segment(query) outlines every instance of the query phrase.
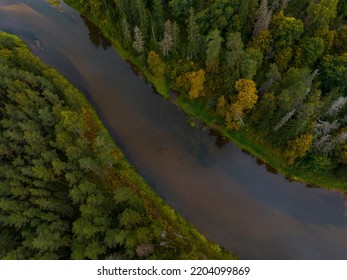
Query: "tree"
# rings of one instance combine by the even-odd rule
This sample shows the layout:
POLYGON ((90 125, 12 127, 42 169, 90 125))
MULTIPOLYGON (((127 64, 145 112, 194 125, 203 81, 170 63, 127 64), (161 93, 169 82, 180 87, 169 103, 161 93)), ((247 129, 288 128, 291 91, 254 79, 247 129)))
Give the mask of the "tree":
POLYGON ((241 72, 241 76, 248 79, 253 79, 261 65, 263 60, 263 56, 261 51, 258 49, 251 48, 247 48, 245 55, 244 53, 244 58, 241 64, 241 69, 240 67, 241 72))
POLYGON ((173 48, 175 43, 174 38, 174 36, 178 36, 175 33, 174 27, 171 21, 169 20, 168 19, 165 23, 165 27, 164 36, 162 40, 159 44, 161 48, 163 54, 166 56, 171 52, 173 48))
POLYGON ((251 110, 255 105, 258 99, 256 92, 256 84, 252 80, 246 79, 239 79, 235 85, 235 89, 239 92, 236 101, 230 105, 228 110, 225 116, 225 122, 228 129, 233 129, 238 130, 243 124, 243 120, 245 113, 251 110))
POLYGON ((147 64, 149 68, 149 69, 154 76, 159 79, 163 79, 165 77, 166 67, 165 63, 160 59, 159 55, 154 52, 155 51, 151 51, 148 53, 147 64))
MULTIPOLYGON (((152 25, 157 32, 158 35, 162 30, 162 26, 164 26, 164 12, 162 2, 161 0, 153 0, 152 3, 151 13, 152 19, 152 25)), ((155 35, 154 37, 156 37, 155 35)))
POLYGON ((219 59, 221 49, 221 45, 223 40, 220 34, 221 33, 217 29, 213 29, 215 30, 210 31, 206 39, 207 40, 206 59, 206 65, 208 70, 213 72, 212 73, 212 77, 214 75, 214 71, 218 69, 219 59))
POLYGON ((280 73, 282 73, 286 71, 292 58, 293 54, 292 48, 288 47, 286 48, 284 48, 277 52, 276 51, 275 58, 275 62, 279 69, 280 73))
POLYGON ((270 124, 269 126, 272 117, 277 107, 276 104, 276 97, 274 93, 265 93, 260 100, 257 105, 251 117, 252 122, 262 131, 268 132, 270 129, 270 124))
POLYGON ((238 13, 242 34, 244 39, 252 32, 252 28, 256 19, 256 16, 258 8, 258 0, 242 0, 244 1, 240 1, 240 3, 238 13))
POLYGON ((134 21, 134 25, 140 27, 142 34, 142 35, 146 35, 148 30, 148 11, 146 7, 146 4, 144 0, 130 0, 126 5, 130 6, 129 7, 128 12, 131 13, 134 21))
POLYGON ((250 42, 248 46, 251 48, 260 49, 263 53, 267 53, 268 52, 270 48, 271 34, 269 30, 261 30, 257 35, 253 37, 251 42, 250 42))
POLYGON ((214 1, 208 5, 208 9, 204 13, 204 20, 202 20, 202 24, 203 28, 202 29, 207 31, 213 29, 217 29, 223 32, 225 30, 230 29, 231 25, 233 22, 233 17, 235 13, 235 9, 236 7, 235 2, 226 0, 222 0, 218 1, 214 1))
POLYGON ((172 33, 173 43, 173 47, 176 51, 177 49, 179 44, 180 36, 180 30, 179 26, 176 21, 174 21, 172 27, 172 33))
POLYGON ((284 156, 288 162, 289 164, 293 164, 297 158, 300 158, 305 156, 311 147, 313 138, 311 134, 304 134, 287 143, 287 146, 284 152, 284 156))
POLYGON ((192 9, 192 0, 170 0, 169 5, 171 12, 176 19, 180 19, 181 17, 185 18, 188 14, 191 7, 192 9))
POLYGON ((271 10, 275 12, 283 11, 287 8, 288 2, 291 0, 270 0, 271 6, 270 5, 271 10))
POLYGON ((343 128, 340 132, 335 135, 329 134, 327 134, 315 140, 313 147, 316 152, 321 154, 325 156, 331 156, 335 150, 341 147, 347 140, 347 132, 343 128))
POLYGON ((315 1, 310 2, 309 6, 307 10, 307 16, 305 19, 305 24, 311 32, 312 34, 318 30, 327 29, 329 29, 329 26, 332 20, 336 18, 337 14, 337 6, 339 1, 337 0, 321 0, 318 2, 313 2, 315 1))
POLYGON ((299 67, 312 67, 312 66, 323 53, 324 51, 324 47, 325 47, 323 39, 314 37, 310 38, 311 37, 306 37, 300 41, 299 46, 296 52, 296 65, 299 67))
MULTIPOLYGON (((338 147, 336 154, 340 163, 347 164, 347 141, 345 138, 345 141, 341 143, 338 147)), ((345 127, 340 131, 343 133, 347 133, 347 127, 345 127)))
POLYGON ((186 73, 185 73, 181 75, 177 78, 175 83, 176 87, 189 91, 189 96, 191 99, 195 99, 204 95, 204 89, 205 75, 205 71, 201 69, 197 71, 194 71, 186 73))
POLYGON ((189 79, 191 84, 189 92, 189 97, 192 99, 198 98, 204 94, 203 92, 205 79, 205 71, 201 69, 200 70, 188 73, 188 79, 189 79))
POLYGON ((296 109, 293 109, 293 110, 285 114, 273 128, 273 131, 277 131, 281 128, 295 115, 296 111, 296 109))
POLYGON ((261 0, 259 8, 257 12, 257 19, 254 28, 253 33, 253 37, 257 36, 262 31, 268 30, 271 19, 272 14, 271 10, 268 9, 268 5, 267 0, 261 0))
POLYGON ((142 33, 138 26, 135 26, 134 29, 134 37, 133 46, 137 53, 140 54, 144 52, 144 42, 142 33))
POLYGON ((238 71, 240 64, 243 59, 244 55, 245 55, 243 42, 242 40, 241 33, 237 32, 231 32, 233 33, 228 33, 227 40, 227 45, 226 43, 227 51, 226 60, 228 68, 233 70, 234 71, 238 71))
MULTIPOLYGON (((347 26, 343 26, 337 31, 337 35, 335 38, 334 45, 334 49, 337 54, 341 54, 341 55, 347 52, 347 26)), ((347 4, 346 5, 347 7, 347 4)))
POLYGON ((199 50, 200 36, 198 24, 197 25, 196 20, 193 7, 192 9, 191 7, 189 11, 189 16, 186 21, 187 30, 188 36, 187 40, 188 40, 187 48, 188 58, 192 58, 198 54, 199 50))
POLYGON ((132 40, 129 25, 125 17, 124 16, 121 20, 121 29, 123 37, 124 42, 126 45, 130 45, 132 40))
POLYGON ((347 97, 342 96, 333 101, 333 102, 326 113, 325 114, 326 117, 332 117, 337 116, 340 112, 345 106, 347 103, 347 97))
POLYGON ((272 88, 273 84, 281 79, 281 75, 275 62, 274 64, 270 64, 270 68, 268 72, 266 74, 266 80, 263 84, 260 89, 261 92, 267 92, 272 88))
POLYGON ((293 17, 288 17, 284 16, 282 11, 273 17, 271 24, 271 32, 274 43, 276 50, 280 50, 285 48, 289 48, 297 41, 304 30, 304 27, 302 21, 293 17))
POLYGON ((242 107, 243 111, 249 111, 253 108, 256 103, 258 99, 258 97, 256 94, 256 84, 251 80, 245 79, 241 79, 236 82, 235 87, 235 88, 239 93, 237 97, 237 100, 242 107))
POLYGON ((296 110, 306 101, 307 97, 311 90, 312 84, 312 73, 307 69, 294 68, 290 68, 283 77, 282 81, 277 87, 282 90, 277 94, 278 106, 278 117, 283 115, 293 110, 297 111, 296 110))
POLYGON ((225 116, 227 103, 225 99, 224 95, 222 95, 217 99, 216 110, 217 114, 221 116, 225 116))
POLYGON ((320 71, 320 79, 322 83, 321 87, 323 91, 327 93, 333 89, 337 89, 341 92, 346 92, 347 88, 347 78, 346 80, 347 72, 347 55, 343 55, 341 56, 328 56, 324 58, 321 64, 320 71))

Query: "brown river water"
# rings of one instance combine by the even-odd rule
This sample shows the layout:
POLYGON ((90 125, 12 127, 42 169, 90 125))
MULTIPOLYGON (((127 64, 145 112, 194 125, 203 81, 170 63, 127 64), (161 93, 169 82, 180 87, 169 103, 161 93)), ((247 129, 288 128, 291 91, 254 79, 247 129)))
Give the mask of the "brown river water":
POLYGON ((193 128, 187 124, 186 117, 175 105, 154 93, 152 87, 142 78, 135 74, 127 63, 121 59, 96 28, 83 20, 77 12, 63 3, 57 8, 50 7, 46 0, 0 0, 0 30, 19 35, 30 47, 33 53, 65 75, 72 83, 84 93, 95 109, 116 142, 136 169, 162 198, 209 239, 240 255, 244 259, 347 259, 347 203, 342 194, 317 188, 308 188, 303 184, 290 182, 281 175, 269 173, 264 166, 258 165, 255 158, 244 153, 231 143, 222 146, 216 145, 217 138, 210 131, 200 126, 193 128))

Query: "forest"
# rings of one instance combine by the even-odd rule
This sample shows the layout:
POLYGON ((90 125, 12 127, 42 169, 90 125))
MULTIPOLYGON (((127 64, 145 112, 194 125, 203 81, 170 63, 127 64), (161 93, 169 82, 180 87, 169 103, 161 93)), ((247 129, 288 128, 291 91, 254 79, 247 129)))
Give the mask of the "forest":
POLYGON ((170 88, 179 93, 177 103, 187 114, 206 123, 218 131, 226 139, 230 139, 276 170, 293 179, 323 187, 346 190, 347 172, 347 0, 173 0, 169 1, 161 0, 65 0, 85 17, 94 22, 113 43, 122 56, 141 69, 147 78, 164 97, 168 97, 170 88))
POLYGON ((16 36, 0 32, 0 189, 0 259, 200 259, 233 259, 237 257, 209 241, 158 197, 128 163, 101 123, 93 109, 82 94, 76 89, 59 73, 43 63, 29 51, 28 47, 16 36))

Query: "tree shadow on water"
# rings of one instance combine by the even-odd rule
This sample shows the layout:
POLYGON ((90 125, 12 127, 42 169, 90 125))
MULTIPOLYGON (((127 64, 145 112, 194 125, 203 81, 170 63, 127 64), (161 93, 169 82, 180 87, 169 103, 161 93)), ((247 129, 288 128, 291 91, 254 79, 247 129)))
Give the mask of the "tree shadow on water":
POLYGON ((85 25, 88 29, 88 32, 89 38, 93 45, 98 48, 101 47, 105 50, 113 45, 112 44, 108 39, 104 37, 100 29, 93 23, 84 17, 82 15, 81 17, 85 25))

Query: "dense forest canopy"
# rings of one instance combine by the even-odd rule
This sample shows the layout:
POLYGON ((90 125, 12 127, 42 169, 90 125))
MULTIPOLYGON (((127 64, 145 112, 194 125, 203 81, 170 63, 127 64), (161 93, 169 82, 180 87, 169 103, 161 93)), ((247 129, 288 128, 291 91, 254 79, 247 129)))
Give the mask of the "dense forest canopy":
POLYGON ((0 259, 131 259, 135 258, 158 259, 216 259, 233 258, 236 257, 209 242, 157 197, 129 165, 112 141, 91 107, 82 95, 57 72, 40 62, 17 37, 0 32, 0 222, 0 259))
POLYGON ((332 187, 338 180, 344 187, 347 179, 347 0, 173 0, 169 1, 153 0, 66 0, 98 25, 107 36, 117 42, 128 52, 130 60, 140 66, 159 83, 165 83, 184 94, 182 98, 213 115, 217 123, 231 131, 245 131, 261 141, 264 147, 282 160, 288 170, 303 170, 313 178, 320 177, 332 179, 325 185, 332 187))

